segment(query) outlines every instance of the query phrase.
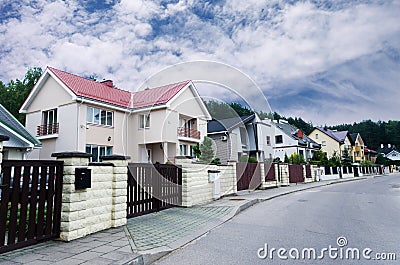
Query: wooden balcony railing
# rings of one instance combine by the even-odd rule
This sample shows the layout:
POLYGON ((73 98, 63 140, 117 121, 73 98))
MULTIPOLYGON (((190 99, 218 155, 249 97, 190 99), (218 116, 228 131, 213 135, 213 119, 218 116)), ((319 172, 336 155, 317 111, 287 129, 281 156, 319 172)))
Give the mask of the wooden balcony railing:
POLYGON ((37 126, 37 136, 43 136, 47 135, 58 134, 59 130, 59 123, 55 123, 53 124, 45 124, 37 126))
POLYGON ((200 139, 200 131, 193 129, 183 127, 179 127, 178 130, 178 136, 191 138, 200 139))

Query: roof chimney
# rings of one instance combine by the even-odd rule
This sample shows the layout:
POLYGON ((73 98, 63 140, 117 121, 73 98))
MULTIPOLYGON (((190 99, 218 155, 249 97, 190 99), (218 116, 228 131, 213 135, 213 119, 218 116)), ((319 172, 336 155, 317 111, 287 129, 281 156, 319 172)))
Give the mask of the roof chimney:
POLYGON ((384 148, 384 144, 381 144, 381 148, 384 148))
POLYGON ((112 88, 114 87, 113 82, 112 80, 104 80, 100 82, 100 83, 105 85, 109 87, 113 87, 112 88))
POLYGON ((391 148, 391 144, 388 144, 388 148, 391 148))

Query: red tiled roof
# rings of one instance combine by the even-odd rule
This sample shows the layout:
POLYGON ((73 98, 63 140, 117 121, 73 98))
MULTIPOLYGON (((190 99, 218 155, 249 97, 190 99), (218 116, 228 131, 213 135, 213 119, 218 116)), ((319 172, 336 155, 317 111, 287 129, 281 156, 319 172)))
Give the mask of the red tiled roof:
POLYGON ((129 107, 131 93, 127 91, 107 86, 107 85, 91 80, 69 73, 49 67, 47 68, 62 81, 75 95, 85 97, 104 102, 119 106, 125 107, 129 107))
POLYGON ((123 107, 127 108, 131 107, 136 108, 148 107, 149 106, 164 104, 170 100, 182 89, 191 81, 186 81, 145 90, 132 93, 128 91, 108 86, 102 83, 84 78, 76 75, 52 68, 51 66, 47 68, 76 95, 123 107), (132 95, 133 106, 130 104, 131 96, 132 95))
POLYGON ((142 91, 136 92, 133 93, 133 108, 139 108, 146 107, 154 105, 165 104, 187 85, 191 81, 183 81, 183 82, 167 85, 150 89, 146 89, 142 91))

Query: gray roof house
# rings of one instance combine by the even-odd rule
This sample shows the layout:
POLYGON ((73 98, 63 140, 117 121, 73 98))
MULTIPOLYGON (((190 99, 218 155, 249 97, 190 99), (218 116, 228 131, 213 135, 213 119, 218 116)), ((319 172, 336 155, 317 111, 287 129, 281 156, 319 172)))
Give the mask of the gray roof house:
POLYGON ((387 158, 391 160, 396 161, 400 160, 400 153, 396 146, 393 144, 381 144, 381 145, 376 151, 381 154, 387 158))
POLYGON ((281 161, 284 161, 285 153, 289 158, 291 154, 296 153, 302 156, 305 161, 309 161, 312 157, 314 152, 321 149, 321 145, 316 142, 309 137, 305 134, 299 129, 291 125, 285 120, 280 120, 278 121, 274 121, 273 123, 275 127, 275 138, 274 157, 277 158, 279 157, 281 161))
POLYGON ((273 136, 273 129, 269 120, 261 120, 257 114, 254 114, 245 116, 225 119, 209 121, 207 125, 207 136, 213 139, 215 146, 215 156, 220 158, 221 162, 225 163, 228 161, 239 161, 243 157, 252 157, 259 161, 263 161, 267 159, 272 159, 273 151, 273 144, 272 140, 273 136))
POLYGON ((16 118, 1 105, 0 106, 0 135, 7 136, 9 139, 3 142, 3 159, 15 159, 17 160, 26 159, 30 151, 31 151, 35 148, 40 148, 41 144, 39 140, 28 131, 16 118))

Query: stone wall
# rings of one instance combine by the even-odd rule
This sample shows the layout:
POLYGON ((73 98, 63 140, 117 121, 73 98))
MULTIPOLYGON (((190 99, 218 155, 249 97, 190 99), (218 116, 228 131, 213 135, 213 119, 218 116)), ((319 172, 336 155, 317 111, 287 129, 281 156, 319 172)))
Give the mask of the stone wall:
POLYGON ((89 163, 89 159, 88 154, 82 153, 58 153, 52 155, 58 159, 64 161, 64 168, 62 201, 61 224, 61 231, 60 236, 61 240, 68 241, 83 237, 90 234, 113 227, 121 226, 126 224, 127 178, 127 162, 124 156, 111 156, 103 158, 103 163, 89 163), (78 190, 75 189, 75 168, 87 168, 91 170, 91 187, 86 189, 78 190))
POLYGON ((187 158, 177 157, 175 160, 175 164, 182 166, 182 206, 188 207, 209 202, 213 200, 213 195, 214 183, 210 181, 208 170, 216 171, 220 171, 220 195, 224 196, 237 193, 236 179, 236 162, 230 162, 226 165, 211 165, 193 162, 192 160, 187 158))

